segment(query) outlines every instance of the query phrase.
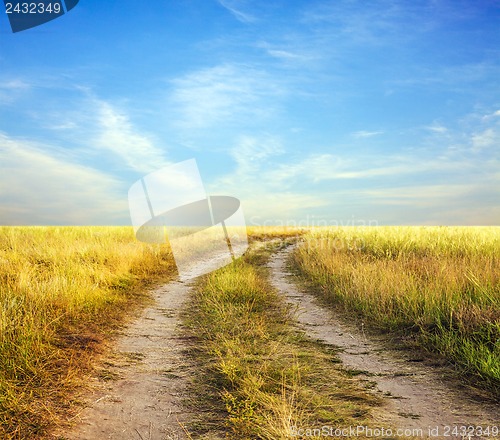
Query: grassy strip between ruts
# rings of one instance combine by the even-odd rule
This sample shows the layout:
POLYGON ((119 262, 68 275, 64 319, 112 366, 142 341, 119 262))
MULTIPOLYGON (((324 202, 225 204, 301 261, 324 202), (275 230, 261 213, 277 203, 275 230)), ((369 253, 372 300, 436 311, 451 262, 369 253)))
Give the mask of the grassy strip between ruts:
MULTIPOLYGON (((320 428, 324 426, 334 428, 369 424, 379 403, 375 397, 341 369, 332 349, 309 340, 301 332, 294 328, 290 310, 283 300, 268 284, 265 264, 270 253, 263 245, 258 250, 254 250, 245 257, 204 277, 197 288, 188 317, 190 330, 197 339, 195 354, 201 366, 196 405, 207 407, 207 401, 211 401, 215 412, 219 409, 219 415, 207 411, 205 419, 191 424, 190 429, 202 437, 213 438, 214 429, 223 427, 231 439, 291 439, 303 430, 320 428)), ((320 438, 309 431, 309 438, 320 438)))
POLYGON ((0 439, 40 439, 54 426, 61 422, 74 407, 74 391, 84 383, 92 366, 93 355, 98 351, 111 330, 130 312, 130 307, 147 299, 143 288, 154 279, 165 280, 176 273, 169 247, 145 245, 135 240, 132 228, 125 227, 0 227, 0 439))
POLYGON ((319 294, 330 303, 358 313, 380 327, 413 335, 421 346, 440 353, 457 365, 464 376, 475 377, 499 399, 500 391, 500 227, 386 227, 352 228, 318 228, 305 235, 303 243, 294 253, 296 266, 308 280, 317 286, 319 294))

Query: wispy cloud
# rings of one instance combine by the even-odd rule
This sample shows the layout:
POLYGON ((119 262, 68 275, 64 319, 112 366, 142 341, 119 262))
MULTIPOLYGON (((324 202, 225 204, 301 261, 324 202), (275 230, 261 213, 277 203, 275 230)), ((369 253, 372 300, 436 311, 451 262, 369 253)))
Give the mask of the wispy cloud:
POLYGON ((408 185, 391 188, 384 188, 373 190, 363 190, 362 193, 368 195, 379 203, 385 205, 408 206, 422 208, 432 208, 452 199, 459 199, 471 192, 471 186, 461 183, 454 183, 450 184, 429 184, 409 186, 408 185))
POLYGON ((477 112, 468 115, 465 119, 465 127, 462 136, 465 140, 466 147, 473 153, 483 154, 483 159, 488 157, 497 159, 500 158, 500 110, 477 112))
POLYGON ((433 29, 435 22, 431 19, 424 21, 418 18, 423 14, 428 15, 428 7, 424 4, 410 6, 406 3, 392 0, 375 3, 363 3, 362 7, 358 2, 345 1, 341 0, 320 2, 305 11, 304 16, 304 21, 309 24, 326 26, 330 30, 334 24, 334 30, 341 43, 372 45, 390 44, 396 38, 400 41, 406 41, 415 36, 433 29))
POLYGON ((256 44, 257 47, 262 49, 271 57, 288 64, 298 64, 302 66, 307 63, 311 62, 317 58, 315 51, 305 45, 303 40, 298 39, 298 41, 279 43, 272 44, 266 41, 262 41, 256 44))
POLYGON ((443 134, 447 132, 448 130, 445 126, 438 123, 434 123, 432 124, 427 126, 424 128, 432 132, 437 133, 443 134))
POLYGON ((272 109, 270 105, 264 105, 274 97, 283 93, 281 86, 270 76, 264 71, 243 65, 229 64, 223 64, 218 66, 197 71, 172 81, 174 88, 171 99, 172 108, 176 108, 174 119, 180 128, 189 129, 207 128, 216 124, 225 124, 250 118, 260 118, 268 114, 272 109))
MULTIPOLYGON (((143 174, 159 168, 169 163, 166 148, 160 148, 155 138, 136 126, 132 121, 126 108, 95 97, 91 90, 74 88, 70 100, 62 103, 45 94, 33 96, 33 106, 27 109, 25 118, 38 130, 36 135, 30 134, 21 139, 5 131, 0 133, 0 221, 12 224, 122 224, 128 221, 127 197, 128 181, 133 172, 143 174), (38 98, 44 99, 44 108, 48 109, 43 113, 38 98)), ((24 90, 23 84, 10 84, 13 90, 24 90)))
POLYGON ((500 117, 500 109, 498 110, 497 110, 487 114, 484 114, 481 119, 483 120, 481 121, 488 121, 488 122, 493 119, 495 119, 498 117, 500 117))
POLYGON ((342 156, 329 154, 317 154, 313 153, 293 163, 278 164, 268 171, 265 181, 272 182, 274 188, 287 187, 298 182, 319 183, 338 180, 362 180, 364 185, 368 185, 371 179, 398 178, 406 178, 420 174, 440 172, 454 172, 475 170, 477 165, 461 157, 440 161, 435 158, 413 156, 409 155, 401 156, 394 155, 381 157, 372 155, 365 155, 354 158, 347 155, 342 156))
POLYGON ((19 97, 24 95, 31 90, 32 86, 30 83, 22 79, 5 77, 0 79, 0 105, 8 105, 15 101, 19 97))
POLYGON ((316 212, 322 208, 327 208, 331 205, 331 201, 320 195, 308 194, 297 191, 283 191, 278 193, 266 191, 264 188, 256 188, 252 194, 248 193, 240 193, 239 196, 242 201, 244 210, 249 226, 264 225, 280 225, 287 224, 293 226, 297 220, 303 218, 309 212, 316 212))
MULTIPOLYGON (((494 6, 485 2, 460 2, 459 9, 450 0, 414 2, 387 0, 364 2, 357 0, 325 0, 309 2, 250 0, 214 0, 201 18, 188 4, 175 9, 175 18, 168 2, 161 2, 162 16, 174 21, 150 20, 151 30, 157 39, 137 38, 133 51, 113 50, 117 38, 101 26, 93 39, 60 40, 63 56, 49 59, 36 49, 29 54, 33 69, 26 70, 24 55, 5 45, 1 56, 5 68, 0 75, 0 128, 3 132, 0 164, 2 212, 14 219, 32 217, 42 223, 53 214, 64 222, 85 221, 98 218, 97 205, 108 217, 119 211, 113 201, 128 181, 185 156, 186 149, 196 150, 208 177, 223 172, 206 185, 220 193, 241 197, 246 213, 276 218, 330 212, 350 213, 375 209, 381 221, 405 221, 409 218, 449 221, 451 215, 468 222, 493 213, 491 206, 497 203, 500 162, 500 108, 495 97, 500 93, 500 65, 497 58, 498 36, 493 18, 494 6), (168 34, 180 21, 198 26, 206 19, 215 24, 199 32, 185 32, 174 42, 168 34), (88 49, 90 43, 95 62, 82 66, 79 51, 88 49), (147 67, 147 79, 139 81, 145 67, 137 61, 142 54, 147 67), (163 46, 172 57, 157 57, 163 46)), ((125 8, 120 18, 126 27, 137 21, 125 8)))
POLYGON ((26 90, 31 88, 31 84, 30 84, 24 80, 20 79, 10 79, 6 80, 0 81, 0 89, 9 90, 26 90))
POLYGON ((356 138, 368 138, 384 134, 384 132, 382 131, 359 131, 352 133, 352 136, 356 138))
POLYGON ((95 96, 91 90, 77 90, 74 93, 73 99, 62 106, 58 103, 56 105, 48 99, 47 106, 51 111, 31 111, 30 115, 33 120, 46 130, 51 130, 46 138, 55 138, 64 143, 74 156, 83 159, 92 156, 97 156, 104 161, 114 164, 113 168, 141 172, 147 172, 169 163, 167 156, 167 148, 158 146, 158 141, 151 135, 139 127, 132 121, 127 108, 95 96))
POLYGON ((245 6, 246 2, 242 0, 218 0, 219 4, 230 12, 235 18, 244 23, 252 23, 256 21, 256 17, 249 13, 242 10, 246 7, 245 6))
POLYGON ((496 145, 500 147, 500 133, 493 128, 489 128, 481 132, 473 134, 471 139, 473 148, 475 151, 479 151, 485 148, 491 147, 496 145))
POLYGON ((499 90, 499 85, 492 79, 500 76, 500 66, 496 63, 490 61, 486 61, 459 65, 432 67, 419 66, 412 69, 408 69, 406 78, 402 77, 394 78, 388 82, 392 85, 403 89, 407 88, 426 89, 430 87, 439 87, 440 92, 449 91, 447 92, 472 93, 478 94, 478 84, 488 84, 488 92, 499 90))
MULTIPOLYGON (((492 209, 491 202, 500 198, 500 159, 492 155, 485 156, 474 154, 467 145, 467 139, 472 142, 474 134, 470 132, 437 129, 432 131, 439 149, 430 150, 423 148, 417 151, 382 155, 364 154, 353 156, 347 151, 337 154, 312 152, 300 157, 289 154, 283 141, 275 138, 245 137, 231 150, 237 168, 212 183, 211 188, 223 192, 230 188, 243 202, 244 209, 248 216, 264 221, 268 219, 286 221, 318 214, 340 218, 349 218, 354 207, 366 217, 375 218, 382 223, 394 222, 408 224, 495 224, 499 209, 492 209), (455 150, 448 148, 457 142, 456 137, 465 145, 463 149, 455 150), (468 210, 468 206, 474 207, 473 214, 468 210), (448 144, 442 144, 444 135, 448 144), (299 203, 290 207, 288 203, 299 203)), ((482 142, 490 144, 489 133, 482 133, 482 142)))
POLYGON ((279 220, 285 218, 295 218, 305 210, 313 210, 329 203, 320 196, 312 195, 306 191, 286 185, 282 179, 276 179, 276 173, 280 163, 286 153, 285 149, 280 139, 272 136, 242 136, 231 150, 231 155, 235 161, 236 167, 233 171, 210 182, 207 186, 208 193, 226 192, 229 188, 232 194, 242 201, 244 210, 251 224, 260 224, 267 219, 279 220), (283 184, 276 187, 278 180, 283 184))
POLYGON ((441 224, 454 225, 497 225, 500 218, 500 205, 490 202, 500 199, 500 175, 493 173, 486 178, 478 175, 473 182, 466 184, 462 183, 460 179, 444 184, 435 184, 407 185, 390 188, 370 189, 358 191, 358 195, 368 198, 371 202, 373 212, 379 212, 379 216, 388 218, 395 216, 400 219, 400 223, 413 224, 426 224, 437 225, 441 224))
POLYGON ((259 138, 251 136, 242 136, 239 141, 236 147, 232 149, 230 153, 237 164, 240 175, 243 175, 250 172, 257 167, 261 166, 263 162, 274 156, 278 156, 284 153, 284 149, 279 139, 271 137, 259 138))
POLYGON ((127 204, 121 182, 117 179, 104 173, 71 161, 62 151, 58 153, 49 147, 22 140, 16 140, 0 132, 0 166, 2 181, 9 184, 0 184, 0 221, 4 224, 122 224, 127 221, 127 204))
POLYGON ((145 134, 139 133, 133 126, 129 118, 123 111, 119 111, 110 104, 101 100, 94 100, 97 112, 97 127, 98 133, 96 139, 96 146, 102 150, 106 150, 112 153, 125 163, 126 166, 133 170, 145 172, 151 171, 169 163, 165 156, 165 151, 155 145, 152 139, 145 134))
POLYGON ((285 50, 277 49, 269 49, 271 48, 267 49, 267 53, 271 56, 285 61, 306 61, 308 58, 302 55, 285 50))

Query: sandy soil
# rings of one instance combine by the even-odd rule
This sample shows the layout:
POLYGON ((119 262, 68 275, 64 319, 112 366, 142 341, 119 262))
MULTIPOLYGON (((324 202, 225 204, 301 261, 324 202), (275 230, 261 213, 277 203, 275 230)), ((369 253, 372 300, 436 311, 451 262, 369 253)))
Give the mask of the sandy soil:
MULTIPOLYGON (((93 391, 88 405, 77 417, 74 430, 57 437, 72 440, 177 440, 189 438, 183 425, 194 417, 182 403, 186 395, 186 387, 189 377, 193 375, 194 367, 183 352, 190 346, 182 337, 180 314, 186 302, 190 288, 189 283, 176 281, 159 288, 153 292, 155 303, 145 309, 137 320, 124 329, 112 356, 91 387, 93 391)), ((439 427, 439 438, 444 438, 445 426, 465 426, 472 425, 491 426, 500 424, 500 409, 498 405, 477 400, 466 390, 460 390, 446 382, 445 370, 427 366, 412 354, 391 349, 383 337, 373 337, 319 304, 310 293, 299 291, 292 281, 286 268, 286 261, 292 248, 276 253, 269 264, 272 284, 297 308, 298 324, 310 337, 339 348, 339 356, 346 369, 358 370, 360 379, 376 383, 375 392, 384 398, 386 405, 380 420, 402 428, 421 428, 425 434, 429 428, 439 427)), ((462 438, 451 435, 445 438, 462 438)))
POLYGON ((119 339, 113 355, 100 375, 101 379, 94 384, 88 407, 79 414, 76 428, 71 432, 62 434, 64 438, 72 440, 175 440, 187 438, 183 424, 189 421, 190 415, 182 403, 186 387, 186 380, 193 368, 183 353, 187 345, 179 335, 180 313, 190 289, 189 285, 181 282, 172 282, 154 291, 155 304, 146 308, 135 322, 123 330, 123 334, 119 339))
POLYGON ((339 356, 346 369, 358 370, 359 377, 369 382, 376 382, 375 392, 384 397, 386 405, 385 421, 402 428, 422 428, 425 435, 431 427, 438 433, 440 438, 462 438, 461 435, 445 437, 447 426, 500 426, 500 405, 479 400, 468 390, 461 390, 449 383, 445 368, 425 365, 419 354, 389 348, 386 336, 371 336, 353 323, 346 322, 345 317, 336 316, 332 310, 323 306, 309 293, 300 291, 292 282, 286 266, 286 261, 292 249, 289 248, 275 255, 270 262, 271 280, 274 285, 297 309, 297 318, 300 326, 310 337, 339 348, 339 356))

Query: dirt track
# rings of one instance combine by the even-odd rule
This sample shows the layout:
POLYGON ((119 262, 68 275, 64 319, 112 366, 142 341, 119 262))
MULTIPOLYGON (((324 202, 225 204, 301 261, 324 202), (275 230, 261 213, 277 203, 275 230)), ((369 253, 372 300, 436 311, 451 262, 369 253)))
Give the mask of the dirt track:
MULTIPOLYGON (((428 433, 429 427, 434 428, 439 427, 440 438, 445 438, 447 426, 498 426, 500 421, 500 405, 476 400, 469 390, 457 390, 447 382, 446 372, 443 368, 426 366, 418 355, 389 348, 386 337, 377 337, 369 336, 353 323, 347 323, 344 317, 335 316, 333 311, 322 306, 311 294, 299 290, 291 281, 286 262, 292 247, 275 255, 269 264, 272 284, 297 308, 297 318, 301 327, 310 337, 339 348, 339 356, 345 368, 354 370, 359 377, 369 382, 376 382, 376 393, 385 397, 386 405, 385 420, 401 428, 421 428, 424 434, 428 433)), ((449 436, 446 438, 463 438, 460 436, 449 436)))
POLYGON ((180 312, 187 298, 189 286, 180 282, 172 282, 155 290, 153 295, 156 302, 143 311, 140 317, 123 331, 123 336, 119 339, 114 356, 109 361, 105 372, 101 373, 101 377, 108 375, 110 380, 96 382, 90 401, 90 405, 79 414, 78 425, 74 431, 63 436, 71 440, 174 440, 187 438, 183 426, 190 418, 182 404, 187 379, 192 368, 183 354, 186 344, 179 336, 180 312))
MULTIPOLYGON (((89 406, 78 415, 76 429, 62 437, 69 440, 173 440, 189 438, 183 426, 193 417, 182 404, 186 391, 187 378, 191 376, 194 368, 182 352, 188 347, 180 335, 180 314, 188 296, 190 285, 180 282, 172 282, 152 292, 156 303, 144 310, 138 319, 124 330, 112 358, 93 387, 93 393, 89 400, 89 406), (102 381, 108 375, 110 380, 102 381)), ((438 367, 429 367, 409 353, 393 350, 384 342, 384 338, 369 336, 359 328, 320 305, 310 293, 299 291, 292 281, 285 265, 291 248, 274 255, 269 263, 272 284, 297 308, 298 324, 310 337, 339 348, 339 356, 346 369, 355 370, 361 380, 376 383, 374 392, 383 397, 386 404, 380 416, 380 424, 387 422, 401 428, 421 428, 425 435, 430 428, 439 427, 440 438, 444 438, 445 426, 486 426, 499 425, 499 405, 477 401, 468 391, 459 391, 446 383, 444 371, 438 367)), ((445 438, 463 438, 459 436, 449 436, 445 438)))

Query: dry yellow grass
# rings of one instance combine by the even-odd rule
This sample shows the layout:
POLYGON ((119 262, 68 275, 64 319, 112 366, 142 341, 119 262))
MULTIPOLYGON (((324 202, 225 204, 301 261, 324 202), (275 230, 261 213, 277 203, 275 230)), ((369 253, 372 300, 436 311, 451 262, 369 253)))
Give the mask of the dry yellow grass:
MULTIPOLYGON (((284 242, 278 240, 247 254, 245 258, 206 276, 200 284, 191 307, 191 329, 199 339, 197 346, 201 352, 199 356, 207 366, 208 372, 203 390, 213 390, 208 399, 222 399, 226 412, 225 423, 230 433, 228 438, 243 439, 261 438, 270 440, 294 438, 294 430, 312 426, 344 426, 360 424, 370 424, 370 413, 378 400, 371 394, 361 389, 357 383, 343 372, 333 355, 320 345, 310 341, 300 332, 294 329, 293 322, 284 300, 270 285, 266 278, 266 270, 261 266, 273 250, 284 242)), ((270 237, 274 232, 279 236, 294 237, 298 232, 290 229, 275 231, 268 229, 264 231, 252 231, 254 235, 270 237)), ((207 425, 212 429, 215 422, 212 416, 207 425)), ((321 438, 312 434, 309 438, 321 438)))
POLYGON ((168 248, 145 245, 135 240, 132 227, 0 227, 0 438, 5 439, 19 439, 40 438, 52 424, 56 423, 60 414, 68 410, 70 393, 85 377, 92 354, 99 346, 107 331, 123 317, 126 308, 138 301, 141 282, 160 276, 164 278, 174 273, 175 267, 168 248))
POLYGON ((272 241, 271 245, 276 249, 287 244, 284 242, 288 239, 294 239, 300 237, 309 229, 286 226, 251 226, 246 228, 250 241, 272 241), (277 239, 281 239, 282 241, 277 241, 277 239))
MULTIPOLYGON (((139 293, 145 281, 175 274, 174 263, 168 246, 149 246, 136 241, 131 228, 82 228, 38 227, 34 228, 0 228, 0 438, 11 439, 41 438, 62 414, 70 410, 72 392, 87 375, 92 357, 109 331, 143 295, 139 293)), ((500 367, 500 228, 323 228, 308 233, 295 256, 297 264, 306 275, 321 287, 326 297, 389 328, 420 334, 422 344, 440 351, 465 369, 496 386, 500 367)), ((287 438, 291 426, 307 426, 317 422, 348 424, 353 414, 361 414, 355 421, 368 420, 369 409, 374 403, 371 398, 353 388, 354 383, 331 363, 331 355, 292 330, 285 306, 268 285, 261 267, 270 251, 260 251, 205 277, 195 299, 196 333, 201 339, 228 415, 227 423, 237 438, 287 438)), ((253 241, 280 237, 270 249, 277 250, 286 239, 300 236, 305 231, 292 228, 249 228, 249 236, 253 241)))
POLYGON ((295 261, 304 274, 318 285, 327 299, 370 318, 370 322, 395 330, 402 330, 416 334, 423 346, 440 352, 460 366, 465 372, 474 374, 490 386, 500 387, 500 227, 379 227, 375 228, 322 228, 314 230, 305 236, 304 244, 296 252, 295 261))

